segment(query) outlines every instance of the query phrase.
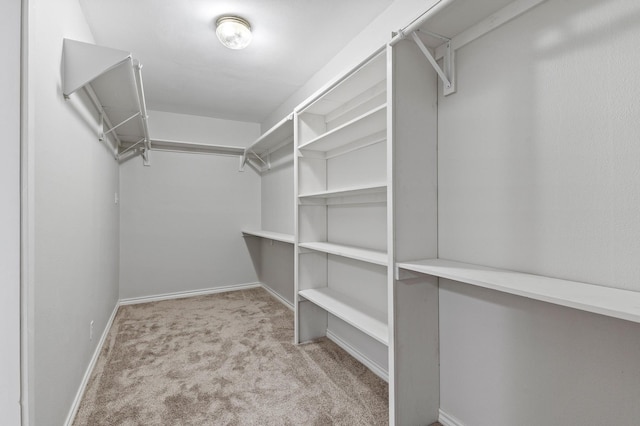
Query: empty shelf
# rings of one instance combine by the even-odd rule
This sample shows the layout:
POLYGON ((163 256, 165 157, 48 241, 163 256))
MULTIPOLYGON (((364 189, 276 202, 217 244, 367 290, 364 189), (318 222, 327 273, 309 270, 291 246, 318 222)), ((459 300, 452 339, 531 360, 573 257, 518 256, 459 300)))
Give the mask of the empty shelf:
POLYGON ((281 121, 261 136, 251 145, 246 149, 247 153, 253 151, 256 155, 263 156, 272 151, 285 144, 293 142, 293 120, 291 115, 281 121))
POLYGON ((273 232, 260 230, 242 230, 242 234, 244 235, 257 237, 293 244, 294 242, 294 235, 273 232))
POLYGON ((176 141, 171 140, 151 139, 151 149, 158 151, 183 152, 188 153, 195 153, 242 156, 244 152, 244 148, 231 146, 207 144, 199 143, 176 141))
POLYGON ((329 288, 324 288, 301 290, 299 295, 320 307, 370 336, 383 344, 388 345, 388 329, 386 315, 365 305, 353 298, 344 295, 329 288))
POLYGON ((397 268, 440 277, 520 296, 617 318, 640 323, 640 292, 619 289, 511 271, 440 259, 428 259, 418 261, 397 263, 397 268))
POLYGON ((300 243, 299 246, 303 248, 335 255, 375 264, 385 266, 388 264, 388 254, 385 252, 361 248, 324 242, 309 242, 305 243, 300 243))
POLYGON ((387 189, 387 185, 369 185, 367 186, 363 186, 339 189, 299 195, 299 198, 317 199, 321 199, 341 197, 365 195, 381 193, 385 193, 387 189))
POLYGON ((299 149, 304 149, 325 152, 332 150, 349 143, 364 136, 380 132, 386 128, 386 104, 378 107, 340 126, 306 143, 299 146, 299 149))

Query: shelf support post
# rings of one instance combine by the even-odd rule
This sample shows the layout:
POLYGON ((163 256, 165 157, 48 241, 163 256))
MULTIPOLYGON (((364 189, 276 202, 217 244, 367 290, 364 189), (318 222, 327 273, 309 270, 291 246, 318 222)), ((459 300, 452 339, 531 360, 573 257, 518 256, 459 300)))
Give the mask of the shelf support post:
POLYGON ((445 41, 445 51, 443 59, 444 70, 439 66, 434 56, 424 44, 415 31, 411 33, 411 37, 425 56, 440 78, 443 83, 443 90, 445 96, 455 93, 456 89, 455 80, 455 52, 451 47, 451 40, 445 41))

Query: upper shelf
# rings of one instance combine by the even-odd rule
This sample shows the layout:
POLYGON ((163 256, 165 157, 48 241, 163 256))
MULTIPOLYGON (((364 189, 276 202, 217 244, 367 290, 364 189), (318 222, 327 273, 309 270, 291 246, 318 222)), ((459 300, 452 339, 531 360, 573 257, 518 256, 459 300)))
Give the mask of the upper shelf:
POLYGON ((261 238, 283 242, 293 244, 294 242, 294 235, 288 234, 278 233, 269 231, 257 230, 242 230, 242 234, 246 236, 260 237, 261 238))
POLYGON ((245 150, 248 152, 253 152, 261 157, 293 141, 293 116, 289 115, 275 125, 261 136, 245 150))
POLYGON ((417 261, 396 263, 397 268, 440 277, 520 296, 617 318, 640 323, 640 292, 618 289, 571 281, 540 276, 440 259, 429 259, 417 261))
POLYGON ((388 262, 388 254, 385 252, 374 250, 326 242, 308 242, 304 243, 299 243, 299 247, 315 251, 353 259, 383 266, 387 266, 388 262))
POLYGON ((116 140, 119 148, 123 142, 131 143, 149 142, 147 123, 147 115, 140 73, 141 66, 134 60, 129 52, 119 50, 68 39, 64 39, 63 46, 63 68, 62 87, 64 96, 68 97, 80 89, 85 88, 102 117, 103 123, 103 133, 101 137, 112 134, 116 140))
MULTIPOLYGON (((286 117, 275 125, 261 136, 253 143, 245 149, 242 155, 242 168, 248 161, 253 168, 260 172, 270 169, 272 165, 269 159, 269 154, 289 144, 293 143, 294 132, 293 125, 293 114, 286 117)), ((291 159, 286 161, 292 161, 292 156, 291 159)))
POLYGON ((321 135, 310 141, 299 146, 300 150, 310 150, 323 152, 327 152, 361 139, 371 135, 378 135, 386 129, 386 104, 377 107, 370 111, 328 132, 321 135))

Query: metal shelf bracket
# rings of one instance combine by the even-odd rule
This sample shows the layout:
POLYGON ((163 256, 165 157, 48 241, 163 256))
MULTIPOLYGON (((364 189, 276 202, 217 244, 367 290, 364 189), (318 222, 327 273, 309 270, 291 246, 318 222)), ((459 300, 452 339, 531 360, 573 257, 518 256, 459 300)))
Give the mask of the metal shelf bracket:
POLYGON ((445 40, 443 60, 443 68, 440 67, 433 55, 414 31, 411 33, 411 37, 423 53, 438 75, 443 83, 443 92, 445 96, 447 96, 456 92, 455 71, 455 51, 451 45, 451 40, 441 36, 433 35, 439 38, 445 40))

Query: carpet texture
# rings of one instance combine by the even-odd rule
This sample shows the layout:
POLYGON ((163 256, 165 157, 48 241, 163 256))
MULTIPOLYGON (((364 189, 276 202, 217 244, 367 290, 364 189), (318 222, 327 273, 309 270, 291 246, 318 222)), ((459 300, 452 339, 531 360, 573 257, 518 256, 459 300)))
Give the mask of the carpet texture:
POLYGON ((388 385, 328 339, 298 346, 293 344, 293 313, 261 288, 203 296, 126 306, 119 309, 93 372, 74 422, 74 426, 125 425, 380 425, 388 423, 388 385))

